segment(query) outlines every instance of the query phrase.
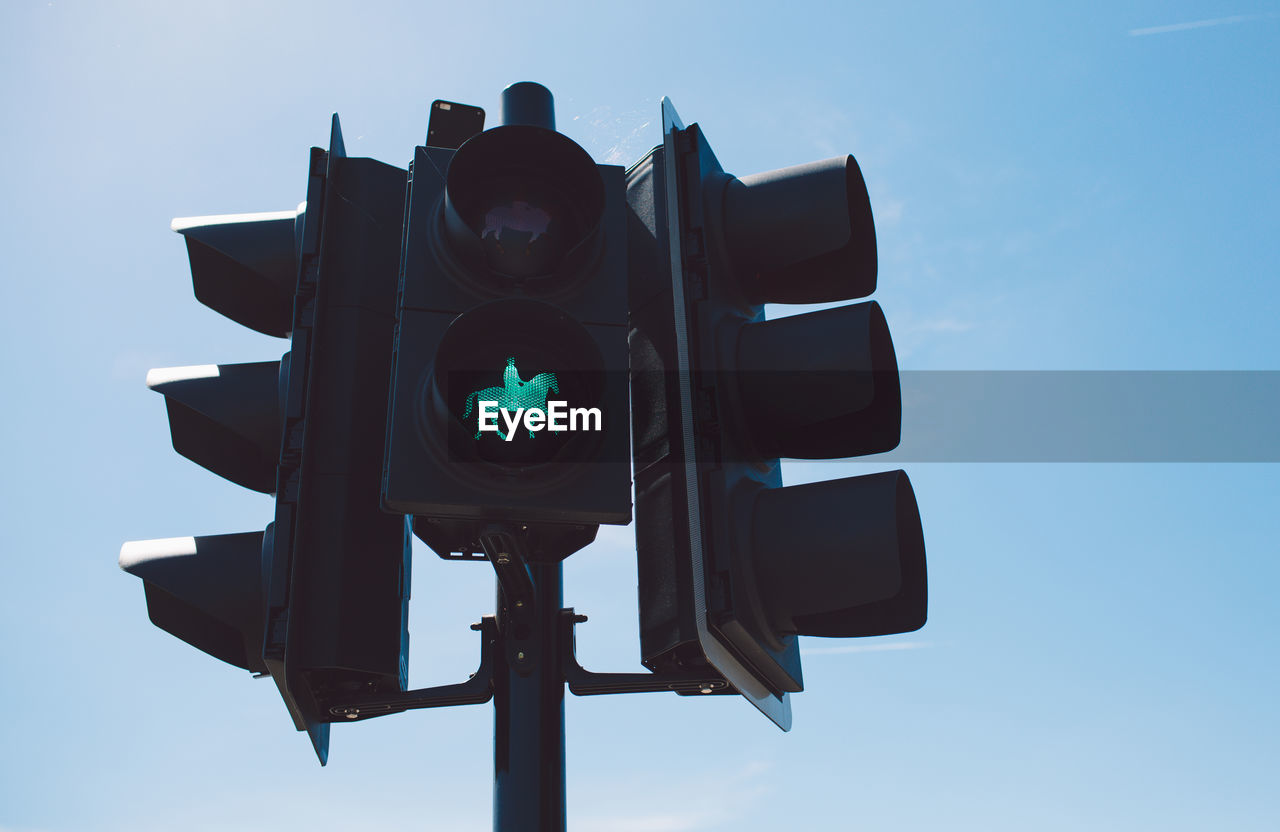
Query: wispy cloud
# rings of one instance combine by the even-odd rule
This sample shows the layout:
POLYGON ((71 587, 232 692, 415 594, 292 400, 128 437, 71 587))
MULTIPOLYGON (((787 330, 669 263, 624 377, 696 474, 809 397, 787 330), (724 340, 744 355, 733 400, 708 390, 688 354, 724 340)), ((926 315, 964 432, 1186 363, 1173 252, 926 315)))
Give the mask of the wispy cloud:
POLYGON ((840 654, 887 651, 908 650, 932 647, 932 642, 902 641, 896 642, 845 645, 829 647, 802 647, 801 652, 803 656, 840 654))
POLYGON ((1280 13, 1266 13, 1260 14, 1239 15, 1142 28, 1132 29, 1127 33, 1131 36, 1143 36, 1168 33, 1223 25, 1249 22, 1280 17, 1280 13))
POLYGON ((960 333, 972 330, 975 326, 973 322, 964 320, 954 317, 940 317, 915 321, 907 324, 903 331, 914 333, 960 333))
MULTIPOLYGON (((587 809, 583 813, 583 827, 602 832, 683 832, 713 828, 734 822, 749 814, 753 805, 771 792, 772 786, 767 778, 771 763, 757 759, 713 777, 685 780, 675 787, 669 782, 653 785, 664 790, 664 800, 670 805, 683 807, 678 810, 637 814, 620 814, 612 807, 605 811, 587 809)), ((595 790, 596 803, 608 803, 615 797, 607 790, 595 790)))
MULTIPOLYGON (((166 365, 164 358, 154 353, 136 349, 127 349, 114 355, 111 360, 110 374, 111 380, 136 383, 140 390, 143 386, 145 378, 150 369, 166 365)), ((1 827, 0 832, 7 832, 1 827)))
POLYGON ((674 814, 653 814, 624 818, 592 818, 592 828, 604 832, 681 832, 705 828, 708 822, 718 822, 721 817, 710 817, 702 813, 674 814))
POLYGON ((885 199, 876 201, 875 220, 879 226, 896 225, 904 216, 905 205, 902 200, 885 199))
POLYGON ((621 164, 628 165, 636 161, 662 140, 660 125, 654 124, 653 112, 637 110, 618 111, 606 106, 594 107, 589 113, 573 116, 574 128, 585 131, 581 138, 586 149, 606 164, 621 164))
POLYGON ((944 313, 922 318, 899 315, 892 327, 895 334, 894 344, 899 363, 910 360, 916 353, 927 347, 934 347, 945 342, 949 339, 964 337, 966 333, 979 329, 979 323, 965 315, 944 313))

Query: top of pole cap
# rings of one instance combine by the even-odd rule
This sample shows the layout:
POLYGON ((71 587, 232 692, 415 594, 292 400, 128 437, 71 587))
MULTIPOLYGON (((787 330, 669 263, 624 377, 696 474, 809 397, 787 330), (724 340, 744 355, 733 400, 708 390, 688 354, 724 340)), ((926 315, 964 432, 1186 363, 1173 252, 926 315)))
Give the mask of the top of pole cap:
POLYGON ((535 82, 515 82, 503 90, 501 101, 501 120, 503 125, 529 125, 555 130, 554 102, 552 94, 546 87, 535 82))

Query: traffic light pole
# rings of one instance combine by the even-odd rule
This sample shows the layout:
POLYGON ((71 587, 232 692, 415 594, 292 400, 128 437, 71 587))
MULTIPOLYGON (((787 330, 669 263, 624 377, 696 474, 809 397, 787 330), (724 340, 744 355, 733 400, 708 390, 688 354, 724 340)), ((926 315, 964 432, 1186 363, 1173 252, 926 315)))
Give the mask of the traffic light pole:
POLYGON ((559 624, 563 593, 562 563, 526 565, 532 582, 532 610, 526 611, 498 585, 499 656, 494 681, 494 829, 503 832, 555 832, 566 829, 564 678, 561 668, 559 624))
MULTIPOLYGON (((566 685, 578 696, 651 692, 694 694, 733 693, 725 680, 713 672, 601 673, 584 670, 575 657, 573 627, 587 618, 563 606, 562 559, 551 563, 530 563, 525 558, 523 527, 498 523, 479 538, 497 575, 497 610, 491 681, 494 706, 494 832, 562 832, 566 827, 565 736, 564 702, 566 685)), ((421 702, 410 707, 434 707, 425 690, 408 694, 421 702)))
MULTIPOLYGON (((562 561, 549 564, 526 563, 518 546, 502 547, 511 550, 507 563, 500 563, 495 551, 487 551, 497 571, 498 666, 494 677, 494 829, 503 832, 560 832, 566 828, 564 683, 559 654, 558 621, 563 599, 562 561)), ((523 124, 555 130, 554 105, 550 91, 537 83, 516 83, 503 90, 501 120, 504 125, 523 124)))

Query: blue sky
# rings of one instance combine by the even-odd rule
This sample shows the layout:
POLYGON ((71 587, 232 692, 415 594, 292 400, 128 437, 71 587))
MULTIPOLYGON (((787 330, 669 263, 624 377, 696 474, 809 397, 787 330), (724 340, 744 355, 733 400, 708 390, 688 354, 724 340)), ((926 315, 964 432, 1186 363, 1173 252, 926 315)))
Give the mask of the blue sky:
MULTIPOLYGON (((685 122, 700 122, 725 169, 742 175, 852 151, 861 163, 878 222, 881 302, 904 369, 1280 370, 1280 4, 1140 2, 1051 9, 1027 3, 769 4, 543 4, 9 2, 0 9, 1 200, 4 470, 0 483, 0 547, 8 575, 0 589, 0 831, 490 828, 491 707, 446 708, 335 727, 330 765, 321 770, 270 684, 213 660, 149 625, 139 584, 115 566, 123 540, 262 529, 272 503, 203 471, 171 451, 162 401, 142 384, 148 367, 276 359, 285 343, 242 329, 195 302, 174 216, 290 209, 304 198, 308 146, 326 144, 330 113, 341 113, 348 151, 404 167, 425 133, 430 100, 444 98, 496 109, 502 87, 536 79, 556 94, 558 126, 600 161, 628 165, 661 140, 659 98, 670 95, 685 122)), ((1277 603, 1280 472, 1274 464, 932 464, 910 464, 929 550, 930 621, 921 632, 886 639, 805 642, 805 692, 794 697, 795 729, 783 735, 740 699, 641 695, 567 699, 569 827, 617 832, 735 829, 1273 829, 1280 820, 1280 661, 1277 603)), ((422 549, 415 560, 410 682, 420 685, 464 680, 478 658, 470 623, 492 610, 492 578, 481 565, 445 563, 422 549)), ((639 670, 631 529, 611 529, 566 564, 566 602, 592 618, 578 630, 579 656, 590 670, 639 670)), ((790 483, 888 467, 870 462, 786 466, 790 483)))

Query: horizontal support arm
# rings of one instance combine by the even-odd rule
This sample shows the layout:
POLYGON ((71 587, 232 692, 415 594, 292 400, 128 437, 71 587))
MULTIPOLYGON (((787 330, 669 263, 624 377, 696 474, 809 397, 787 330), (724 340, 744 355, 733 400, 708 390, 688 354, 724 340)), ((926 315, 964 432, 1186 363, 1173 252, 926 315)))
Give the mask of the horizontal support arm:
POLYGON ((685 695, 694 694, 737 693, 723 678, 710 669, 706 672, 664 673, 599 673, 586 670, 578 662, 575 655, 574 628, 575 624, 586 620, 586 616, 575 615, 573 608, 561 609, 559 623, 562 641, 562 674, 572 692, 579 696, 667 691, 685 695))
POLYGON ((493 696, 495 652, 497 636, 496 619, 492 616, 484 616, 480 623, 471 626, 482 633, 482 652, 480 667, 467 682, 406 691, 391 695, 373 695, 348 697, 340 704, 331 704, 328 709, 329 721, 334 722, 363 719, 417 709, 487 703, 493 696))

